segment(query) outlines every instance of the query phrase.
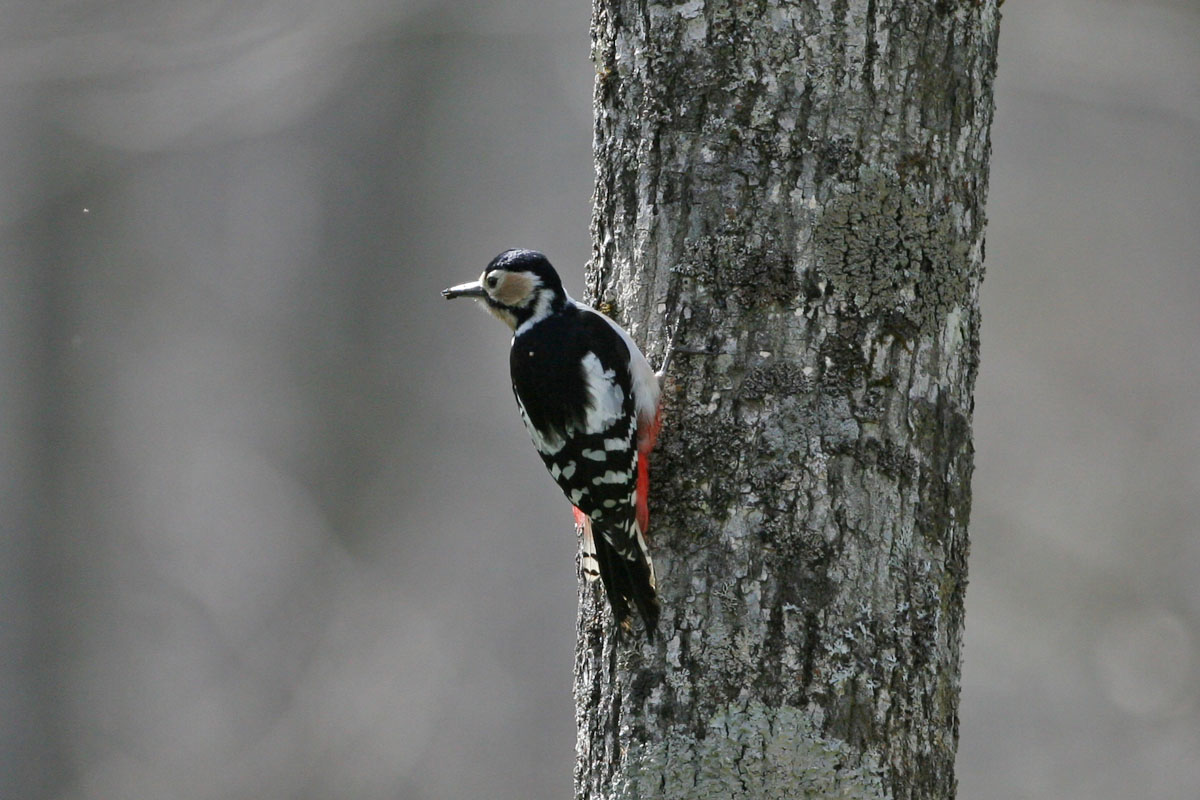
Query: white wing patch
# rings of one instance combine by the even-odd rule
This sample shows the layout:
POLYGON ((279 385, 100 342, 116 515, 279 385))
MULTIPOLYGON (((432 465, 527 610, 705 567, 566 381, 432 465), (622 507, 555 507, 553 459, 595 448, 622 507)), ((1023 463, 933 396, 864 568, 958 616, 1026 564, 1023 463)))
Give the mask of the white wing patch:
POLYGON ((630 353, 630 369, 632 381, 632 388, 639 424, 651 424, 655 418, 658 408, 660 388, 657 376, 647 360, 629 334, 619 325, 603 313, 576 302, 576 306, 585 311, 597 314, 618 334, 625 343, 630 353))
POLYGON ((621 418, 625 395, 617 381, 614 370, 605 370, 597 356, 589 351, 582 359, 582 369, 589 396, 585 422, 586 433, 601 433, 621 418))

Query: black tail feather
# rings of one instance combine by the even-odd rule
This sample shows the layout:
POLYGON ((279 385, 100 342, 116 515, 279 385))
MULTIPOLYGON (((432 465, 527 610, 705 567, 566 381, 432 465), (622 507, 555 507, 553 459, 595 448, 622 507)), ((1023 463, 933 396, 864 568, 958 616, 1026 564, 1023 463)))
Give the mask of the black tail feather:
POLYGON ((631 561, 621 556, 601 532, 594 536, 601 580, 619 628, 627 634, 631 629, 631 617, 630 600, 636 606, 645 624, 647 639, 653 642, 659 619, 660 608, 655 589, 652 584, 649 564, 642 560, 631 561))

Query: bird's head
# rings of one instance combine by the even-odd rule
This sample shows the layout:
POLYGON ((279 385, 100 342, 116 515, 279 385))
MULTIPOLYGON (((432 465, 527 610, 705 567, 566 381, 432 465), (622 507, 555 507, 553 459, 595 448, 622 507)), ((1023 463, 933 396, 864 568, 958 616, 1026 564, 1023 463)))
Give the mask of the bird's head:
POLYGON ((487 266, 478 280, 444 289, 441 294, 446 298, 468 297, 483 300, 488 310, 515 330, 528 321, 538 320, 562 307, 567 298, 558 275, 544 255, 530 250, 510 249, 495 257, 487 266))

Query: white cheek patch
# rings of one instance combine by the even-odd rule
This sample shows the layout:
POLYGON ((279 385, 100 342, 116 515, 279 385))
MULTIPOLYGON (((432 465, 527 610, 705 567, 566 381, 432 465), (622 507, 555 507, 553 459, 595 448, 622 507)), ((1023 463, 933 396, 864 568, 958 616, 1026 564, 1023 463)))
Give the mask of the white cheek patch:
POLYGON ((518 273, 502 272, 497 286, 489 291, 492 297, 498 302, 506 306, 515 307, 523 305, 528 299, 534 290, 535 280, 531 274, 526 272, 518 273))

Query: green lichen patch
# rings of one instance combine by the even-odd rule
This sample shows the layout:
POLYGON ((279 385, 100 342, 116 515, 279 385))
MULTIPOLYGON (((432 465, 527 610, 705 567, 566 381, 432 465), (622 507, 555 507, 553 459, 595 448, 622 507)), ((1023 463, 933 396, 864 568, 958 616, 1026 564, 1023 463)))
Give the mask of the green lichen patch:
POLYGON ((946 316, 953 308, 964 305, 978 273, 969 259, 969 244, 956 230, 953 214, 947 209, 934 209, 916 188, 878 170, 862 168, 854 191, 832 197, 815 227, 813 239, 816 250, 816 269, 828 283, 828 292, 846 308, 852 308, 865 317, 885 321, 889 330, 900 330, 910 339, 913 326, 923 332, 939 331, 946 316))
POLYGON ((624 777, 613 796, 625 800, 719 800, 742 797, 770 800, 834 799, 865 800, 885 797, 880 764, 872 754, 859 752, 840 740, 824 736, 803 710, 791 706, 771 707, 758 702, 726 705, 707 721, 705 737, 699 739, 690 731, 670 730, 663 740, 632 744, 626 752, 624 777))

